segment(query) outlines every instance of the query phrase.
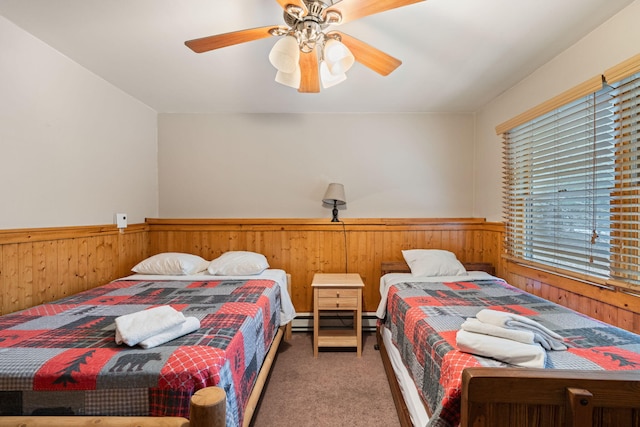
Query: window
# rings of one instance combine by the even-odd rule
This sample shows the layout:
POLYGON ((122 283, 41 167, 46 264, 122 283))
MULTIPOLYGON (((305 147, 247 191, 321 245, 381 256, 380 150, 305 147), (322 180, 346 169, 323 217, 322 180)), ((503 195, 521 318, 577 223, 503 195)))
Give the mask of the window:
POLYGON ((615 126, 616 138, 616 152, 615 179, 616 185, 611 195, 612 231, 611 277, 620 280, 638 285, 640 284, 640 135, 640 73, 615 84, 614 97, 616 116, 615 126))
MULTIPOLYGON (((621 78, 618 67, 610 82, 604 81, 611 73, 600 76, 510 121, 498 128, 504 139, 504 207, 506 227, 506 248, 509 256, 522 262, 540 265, 599 283, 621 284, 626 287, 640 285, 640 74, 630 74, 628 61, 621 78)), ((640 64, 640 58, 633 58, 632 65, 640 64)))
POLYGON ((508 248, 512 256, 591 275, 608 277, 610 245, 610 216, 609 211, 610 195, 615 185, 614 136, 612 132, 614 122, 609 87, 572 102, 511 130, 504 134, 505 152, 505 180, 507 184, 506 216, 508 227, 508 248))

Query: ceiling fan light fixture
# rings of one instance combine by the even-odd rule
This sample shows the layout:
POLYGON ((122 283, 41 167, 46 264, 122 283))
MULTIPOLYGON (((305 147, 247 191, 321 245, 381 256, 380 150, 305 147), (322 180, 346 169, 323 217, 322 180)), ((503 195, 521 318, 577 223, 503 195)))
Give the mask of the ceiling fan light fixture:
POLYGON ((278 83, 297 89, 300 87, 301 77, 301 70, 299 66, 296 66, 293 73, 286 73, 279 70, 276 74, 275 81, 278 83))
POLYGON ((274 67, 279 71, 285 73, 294 73, 299 62, 300 52, 298 42, 294 36, 289 35, 282 38, 275 43, 269 55, 269 60, 274 67))
POLYGON ((320 64, 320 76, 323 88, 327 89, 340 83, 347 79, 346 73, 335 75, 330 72, 326 61, 322 61, 320 64))
POLYGON ((424 0, 276 0, 283 10, 284 25, 270 25, 225 33, 184 41, 185 45, 196 53, 201 53, 270 37, 282 37, 273 46, 268 56, 271 64, 278 70, 275 81, 296 88, 301 93, 320 93, 320 86, 330 87, 346 79, 346 73, 353 65, 356 60, 366 67, 385 77, 401 65, 401 61, 347 34, 333 30, 329 27, 346 23, 368 16, 420 2, 424 0))
POLYGON ((331 74, 338 75, 344 74, 351 68, 355 61, 354 57, 350 50, 341 42, 335 39, 331 38, 325 42, 323 57, 327 63, 329 70, 331 74))

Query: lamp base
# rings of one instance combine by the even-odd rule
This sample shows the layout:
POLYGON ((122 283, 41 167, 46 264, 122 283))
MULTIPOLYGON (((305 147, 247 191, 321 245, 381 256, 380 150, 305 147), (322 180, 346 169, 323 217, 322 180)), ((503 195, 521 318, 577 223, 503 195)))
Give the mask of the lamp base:
POLYGON ((339 222, 338 216, 338 212, 337 205, 338 204, 334 203, 334 207, 332 211, 333 217, 331 221, 332 222, 339 222))

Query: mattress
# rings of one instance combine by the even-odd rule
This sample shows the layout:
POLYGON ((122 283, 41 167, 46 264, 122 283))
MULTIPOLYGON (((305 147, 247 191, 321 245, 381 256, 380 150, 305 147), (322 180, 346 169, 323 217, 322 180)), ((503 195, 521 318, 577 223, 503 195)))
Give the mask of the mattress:
POLYGON ((261 275, 244 277, 194 276, 151 276, 133 275, 57 301, 0 317, 0 415, 59 415, 188 416, 190 397, 199 389, 210 386, 220 386, 226 391, 226 426, 242 425, 245 406, 261 366, 279 327, 296 316, 287 291, 285 271, 269 269, 261 275), (201 323, 198 330, 156 347, 148 349, 115 344, 115 319, 119 316, 166 304, 188 316, 197 317, 201 323))

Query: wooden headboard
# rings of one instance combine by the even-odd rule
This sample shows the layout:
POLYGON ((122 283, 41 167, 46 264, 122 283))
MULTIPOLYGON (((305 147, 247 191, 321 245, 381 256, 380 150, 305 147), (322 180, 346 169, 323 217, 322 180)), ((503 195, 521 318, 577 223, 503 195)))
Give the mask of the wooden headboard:
MULTIPOLYGON (((405 261, 390 261, 386 262, 381 262, 381 274, 384 275, 388 273, 410 273, 410 269, 405 261)), ((487 274, 495 275, 495 267, 490 263, 483 263, 479 262, 471 263, 464 263, 463 261, 463 265, 467 271, 483 271, 489 273, 487 274)))

